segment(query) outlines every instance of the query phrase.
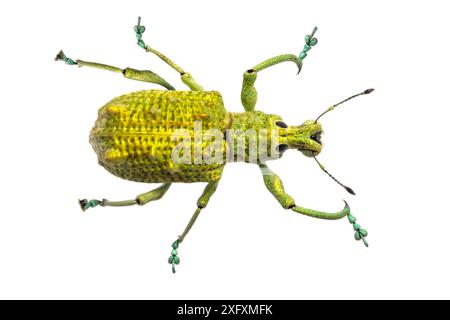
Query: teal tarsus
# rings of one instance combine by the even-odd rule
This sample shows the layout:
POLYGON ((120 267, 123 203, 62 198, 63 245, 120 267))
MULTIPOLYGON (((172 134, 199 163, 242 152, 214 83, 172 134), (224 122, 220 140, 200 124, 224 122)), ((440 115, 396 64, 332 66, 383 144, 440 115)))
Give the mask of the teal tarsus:
POLYGON ((102 201, 95 199, 89 200, 83 199, 78 201, 82 210, 84 211, 90 208, 93 208, 101 204, 102 202, 102 201))
POLYGON ((315 25, 311 34, 307 34, 305 37, 305 45, 303 49, 300 53, 298 58, 302 60, 307 57, 308 54, 307 53, 310 49, 318 43, 318 42, 317 38, 314 38, 314 35, 318 29, 315 25))
POLYGON ((175 265, 179 264, 180 262, 180 257, 179 259, 177 250, 179 246, 179 239, 177 239, 177 240, 173 242, 172 247, 171 255, 168 260, 169 264, 173 265, 172 266, 172 272, 175 273, 176 273, 175 265))
POLYGON ((145 26, 141 25, 141 17, 138 17, 138 22, 136 26, 134 26, 134 30, 136 34, 136 37, 138 41, 137 43, 141 48, 145 49, 145 44, 143 40, 142 39, 142 34, 146 31, 145 26))
POLYGON ((354 236, 355 240, 360 241, 358 240, 362 240, 362 241, 366 247, 369 247, 369 245, 366 239, 364 239, 368 236, 368 232, 364 229, 362 229, 360 225, 356 223, 356 219, 353 215, 349 213, 347 216, 349 223, 352 224, 354 231, 355 231, 354 236))
POLYGON ((71 65, 76 65, 77 63, 72 59, 66 56, 62 50, 57 54, 56 58, 55 56, 55 61, 64 61, 66 64, 71 65))
POLYGON ((369 245, 365 238, 363 237, 362 236, 362 240, 365 246, 368 247, 369 247, 369 245))

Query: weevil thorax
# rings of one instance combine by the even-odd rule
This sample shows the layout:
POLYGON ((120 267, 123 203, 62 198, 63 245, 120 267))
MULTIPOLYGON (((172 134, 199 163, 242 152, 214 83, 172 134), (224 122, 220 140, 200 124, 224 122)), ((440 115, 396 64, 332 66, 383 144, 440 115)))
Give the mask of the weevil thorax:
POLYGON ((228 161, 242 161, 249 162, 271 160, 279 158, 288 149, 293 149, 301 151, 305 156, 312 157, 318 155, 321 151, 322 146, 320 141, 322 130, 321 125, 313 120, 308 120, 298 126, 289 126, 285 124, 280 116, 266 113, 259 111, 251 111, 242 113, 232 113, 232 124, 230 130, 227 131, 227 140, 229 147, 228 161))

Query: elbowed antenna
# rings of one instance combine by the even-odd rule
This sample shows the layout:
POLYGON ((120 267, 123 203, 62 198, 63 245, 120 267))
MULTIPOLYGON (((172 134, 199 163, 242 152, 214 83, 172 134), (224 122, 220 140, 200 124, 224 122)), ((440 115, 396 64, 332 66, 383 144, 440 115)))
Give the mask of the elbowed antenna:
POLYGON ((343 184, 327 171, 323 165, 318 161, 316 157, 314 157, 315 160, 318 164, 321 169, 322 170, 330 177, 341 186, 346 189, 346 191, 353 195, 355 195, 355 192, 349 187, 343 184))
POLYGON ((331 106, 325 111, 319 115, 315 121, 315 123, 324 115, 329 112, 333 110, 338 106, 352 99, 361 95, 369 94, 375 90, 376 89, 371 88, 370 89, 366 89, 366 90, 360 93, 347 98, 340 102, 331 106))

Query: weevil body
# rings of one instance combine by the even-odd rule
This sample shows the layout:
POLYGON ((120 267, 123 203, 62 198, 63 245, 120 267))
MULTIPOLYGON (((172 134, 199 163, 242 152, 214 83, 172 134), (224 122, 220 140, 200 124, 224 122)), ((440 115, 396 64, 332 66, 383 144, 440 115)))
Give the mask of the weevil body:
POLYGON ((150 183, 162 183, 159 187, 129 200, 120 201, 98 200, 79 200, 83 210, 98 206, 119 206, 142 205, 162 198, 173 183, 207 182, 206 187, 197 202, 197 208, 182 234, 174 241, 169 259, 173 272, 180 261, 177 250, 195 222, 202 209, 206 207, 220 180, 226 162, 239 161, 256 164, 260 167, 265 185, 283 208, 316 218, 334 220, 346 217, 353 226, 355 240, 362 240, 367 247, 367 232, 358 225, 347 203, 341 211, 331 213, 300 207, 291 196, 285 192, 281 179, 268 168, 266 161, 277 159, 288 149, 294 149, 316 160, 322 170, 353 195, 353 190, 338 181, 316 159, 322 148, 321 139, 322 127, 318 121, 320 117, 345 102, 357 96, 370 93, 374 89, 369 89, 348 98, 330 107, 316 119, 291 126, 286 125, 280 116, 255 110, 257 95, 254 85, 259 72, 278 63, 290 61, 296 64, 299 73, 310 49, 318 43, 314 35, 317 29, 305 36, 305 45, 299 55, 285 54, 271 58, 244 72, 241 99, 245 111, 241 113, 227 111, 220 93, 216 91, 207 91, 189 74, 160 52, 146 45, 142 39, 145 27, 140 25, 140 17, 134 29, 140 47, 156 55, 179 73, 184 84, 188 86, 191 91, 178 91, 160 76, 148 70, 124 69, 98 63, 70 59, 61 51, 55 60, 63 60, 66 64, 91 67, 123 74, 126 78, 162 85, 167 90, 149 90, 129 93, 115 98, 100 108, 96 122, 90 134, 90 142, 97 154, 99 164, 114 175, 127 180, 150 183))
MULTIPOLYGON (((121 178, 134 181, 153 183, 184 182, 216 182, 220 180, 224 163, 200 164, 191 163, 178 163, 172 159, 173 151, 180 142, 173 138, 178 133, 186 130, 190 134, 194 132, 196 123, 201 123, 203 131, 214 128, 223 133, 231 124, 231 116, 224 107, 222 99, 218 92, 149 90, 127 94, 114 99, 99 110, 98 118, 95 125, 90 134, 90 141, 98 156, 99 164, 113 174, 121 178)), ((225 152, 226 144, 222 140, 222 147, 225 152)))

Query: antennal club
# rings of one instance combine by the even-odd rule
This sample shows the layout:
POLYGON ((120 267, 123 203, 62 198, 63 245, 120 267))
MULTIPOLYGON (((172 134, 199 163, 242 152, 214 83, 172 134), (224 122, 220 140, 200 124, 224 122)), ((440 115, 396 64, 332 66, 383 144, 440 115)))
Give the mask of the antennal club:
POLYGON ((355 192, 349 187, 343 184, 327 171, 323 165, 318 161, 316 157, 314 157, 315 160, 321 169, 322 170, 330 177, 341 186, 346 189, 347 192, 353 195, 355 195, 355 192))
POLYGON ((366 90, 360 93, 347 98, 338 103, 333 105, 330 107, 325 111, 319 115, 315 121, 315 123, 324 115, 329 112, 333 110, 338 106, 352 99, 361 95, 364 95, 369 94, 375 90, 372 88, 369 89, 366 89, 366 90))

